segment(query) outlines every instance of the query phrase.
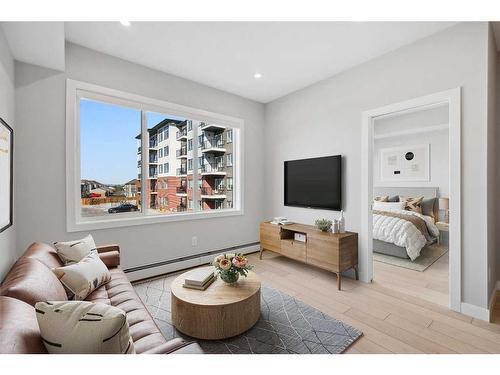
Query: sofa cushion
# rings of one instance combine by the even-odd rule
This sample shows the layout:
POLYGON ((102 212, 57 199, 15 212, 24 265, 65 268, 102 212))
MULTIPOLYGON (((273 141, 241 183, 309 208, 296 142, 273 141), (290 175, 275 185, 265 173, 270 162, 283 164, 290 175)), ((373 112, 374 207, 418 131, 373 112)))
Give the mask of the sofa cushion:
POLYGON ((90 234, 82 239, 72 241, 64 242, 54 242, 55 247, 58 255, 65 265, 79 262, 87 256, 93 251, 97 251, 95 243, 93 238, 90 234))
POLYGON ((53 269, 53 271, 62 283, 71 293, 74 297, 75 300, 83 300, 91 293, 100 286, 110 281, 111 277, 108 269, 99 257, 96 251, 92 251, 79 262, 65 266, 53 269))
POLYGON ((41 340, 40 333, 34 308, 28 304, 20 300, 4 296, 0 296, 0 354, 18 354, 29 353, 34 354, 47 353, 45 348, 41 340))
POLYGON ((134 345, 130 336, 126 315, 123 311, 115 307, 100 303, 95 303, 84 301, 66 301, 62 302, 38 302, 35 307, 40 330, 41 338, 48 352, 52 354, 135 354, 134 345))
POLYGON ((51 269, 36 259, 25 257, 21 257, 14 265, 7 275, 0 287, 0 295, 7 296, 21 300, 33 306, 38 302, 52 300, 59 301, 63 301, 67 300, 67 296, 63 286, 51 269))
POLYGON ((130 333, 134 342, 135 349, 138 354, 153 350, 155 348, 166 343, 166 340, 160 332, 153 319, 136 293, 133 287, 122 270, 118 268, 110 268, 111 279, 108 283, 102 286, 97 289, 87 297, 86 301, 105 303, 122 309, 126 314, 130 333))
POLYGON ((63 264, 58 255, 55 249, 48 245, 40 242, 35 242, 27 249, 23 255, 23 257, 26 257, 38 260, 39 261, 44 264, 51 269, 62 266, 63 264))

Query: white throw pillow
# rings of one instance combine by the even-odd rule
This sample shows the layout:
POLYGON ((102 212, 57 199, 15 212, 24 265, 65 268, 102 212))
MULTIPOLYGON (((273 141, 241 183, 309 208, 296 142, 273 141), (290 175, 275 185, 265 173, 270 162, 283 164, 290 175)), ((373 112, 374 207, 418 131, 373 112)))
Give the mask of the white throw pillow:
POLYGON ((65 242, 54 242, 54 246, 56 249, 58 255, 65 265, 75 263, 81 261, 85 257, 92 251, 97 251, 95 243, 93 238, 90 234, 84 238, 80 240, 71 241, 65 242))
POLYGON ((99 257, 97 252, 92 252, 79 262, 66 266, 54 268, 53 271, 61 282, 74 296, 74 300, 83 300, 91 293, 100 286, 108 282, 111 278, 111 274, 106 266, 99 257))
POLYGON ((135 354, 134 344, 131 338, 125 312, 118 308, 101 303, 95 303, 83 301, 65 301, 61 302, 38 302, 35 306, 38 323, 42 340, 49 354, 135 354))
POLYGON ((382 211, 387 211, 404 210, 406 203, 404 202, 384 202, 374 201, 373 204, 373 210, 382 211))

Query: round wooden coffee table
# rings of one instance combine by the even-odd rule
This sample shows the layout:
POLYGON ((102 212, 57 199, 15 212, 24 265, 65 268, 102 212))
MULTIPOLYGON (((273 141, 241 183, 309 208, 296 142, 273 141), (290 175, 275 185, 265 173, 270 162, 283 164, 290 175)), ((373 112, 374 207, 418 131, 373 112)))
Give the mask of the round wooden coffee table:
POLYGON ((213 340, 232 337, 247 331, 257 322, 260 316, 260 297, 261 283, 257 275, 250 271, 247 277, 241 277, 235 286, 228 285, 218 277, 205 291, 183 288, 184 280, 191 270, 175 278, 171 286, 171 302, 172 324, 181 332, 189 336, 200 339, 213 340))

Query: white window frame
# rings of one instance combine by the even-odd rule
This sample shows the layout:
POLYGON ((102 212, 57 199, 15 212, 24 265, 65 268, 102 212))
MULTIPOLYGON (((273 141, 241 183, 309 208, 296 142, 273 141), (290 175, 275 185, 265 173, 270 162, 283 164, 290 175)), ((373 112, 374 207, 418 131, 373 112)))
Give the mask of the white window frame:
MULTIPOLYGON (((244 120, 234 117, 130 93, 85 82, 67 79, 66 84, 66 224, 68 232, 72 232, 169 222, 243 215, 244 211, 244 120), (141 134, 147 134, 147 124, 145 120, 145 112, 165 113, 201 122, 214 123, 233 128, 233 152, 236 156, 233 165, 234 170, 233 181, 235 188, 233 195, 233 209, 215 210, 206 211, 200 210, 181 212, 169 215, 159 213, 154 215, 149 214, 145 211, 133 213, 123 213, 118 217, 107 217, 85 218, 81 217, 80 186, 81 173, 80 166, 80 99, 88 99, 106 103, 118 105, 143 111, 142 128, 141 134), (238 134, 234 138, 234 129, 238 134)), ((142 175, 147 176, 149 172, 149 161, 145 152, 141 152, 143 166, 142 175)), ((198 159, 193 161, 193 178, 198 178, 198 159)), ((143 136, 142 151, 148 148, 149 139, 143 136)), ((141 193, 146 191, 146 177, 142 181, 141 193)), ((194 199, 201 202, 200 198, 196 192, 194 199)))

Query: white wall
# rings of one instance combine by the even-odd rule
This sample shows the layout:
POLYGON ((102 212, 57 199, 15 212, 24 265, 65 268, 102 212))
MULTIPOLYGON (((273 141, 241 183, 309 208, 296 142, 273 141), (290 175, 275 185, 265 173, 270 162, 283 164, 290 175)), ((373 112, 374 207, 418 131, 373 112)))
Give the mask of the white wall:
POLYGON ((374 132, 373 173, 373 179, 374 187, 380 186, 403 187, 439 187, 439 197, 449 197, 449 132, 447 128, 435 130, 437 126, 448 126, 448 106, 444 106, 437 108, 424 110, 375 121, 374 132), (430 145, 430 181, 412 181, 408 182, 392 181, 381 181, 380 154, 380 149, 401 146, 421 145, 426 144, 430 145), (403 131, 419 131, 419 133, 405 134, 399 134, 403 131), (381 136, 385 136, 382 138, 377 138, 381 136))
POLYGON ((245 121, 245 188, 244 216, 167 223, 92 231, 97 243, 118 243, 122 245, 122 266, 128 268, 243 244, 259 241, 259 223, 263 218, 264 209, 262 175, 264 160, 261 152, 264 126, 264 105, 246 99, 131 63, 72 44, 66 44, 66 72, 62 73, 23 63, 16 63, 16 113, 18 136, 18 193, 16 199, 18 207, 18 220, 24 224, 18 227, 18 246, 24 248, 36 240, 50 242, 58 240, 80 238, 85 233, 67 233, 65 213, 65 120, 65 79, 71 78, 137 94, 241 118, 245 121), (191 236, 198 236, 198 247, 192 249, 191 236))
POLYGON ((344 156, 343 194, 347 228, 354 231, 361 230, 360 184, 361 180, 361 115, 363 111, 460 86, 463 90, 462 111, 462 245, 462 301, 487 309, 487 197, 485 193, 487 180, 487 157, 486 153, 487 133, 486 103, 487 99, 487 75, 488 23, 462 23, 371 61, 270 103, 266 107, 265 155, 266 217, 282 215, 299 222, 312 223, 319 217, 332 217, 338 214, 330 211, 301 209, 283 206, 283 161, 290 159, 339 154, 344 156))
MULTIPOLYGON (((16 126, 14 119, 14 61, 2 30, 0 27, 0 115, 14 130, 14 140, 16 144, 14 148, 14 154, 17 158, 16 126)), ((0 234, 0 282, 17 258, 18 252, 16 245, 16 224, 18 217, 14 215, 14 225, 9 228, 0 234)))

